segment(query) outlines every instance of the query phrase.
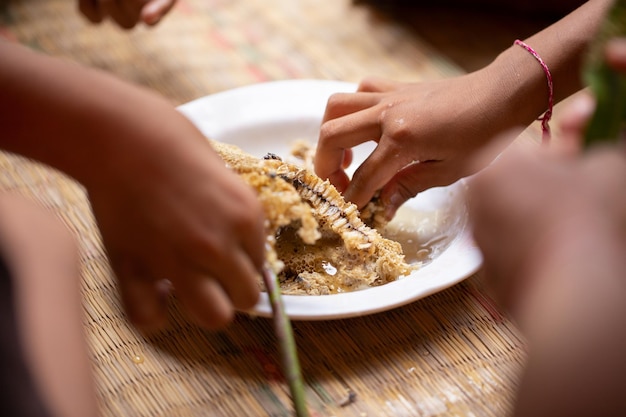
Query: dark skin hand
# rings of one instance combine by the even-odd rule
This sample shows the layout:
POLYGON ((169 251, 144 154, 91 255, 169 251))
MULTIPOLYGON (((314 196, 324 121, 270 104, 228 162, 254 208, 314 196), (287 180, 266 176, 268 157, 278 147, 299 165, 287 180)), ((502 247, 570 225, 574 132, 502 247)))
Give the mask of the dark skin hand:
MULTIPOLYGON (((343 193, 345 198, 361 208, 380 190, 387 217, 391 219, 400 205, 420 192, 435 186, 447 185, 477 171, 468 171, 468 160, 487 145, 496 135, 520 126, 527 126, 546 111, 548 100, 546 76, 541 66, 528 51, 517 45, 512 45, 487 66, 472 73, 448 79, 416 83, 406 83, 368 77, 360 84, 357 92, 336 94, 330 97, 323 119, 314 162, 316 173, 322 178, 327 178, 343 193), (373 141, 378 145, 350 179, 345 172, 352 159, 351 149, 359 144, 373 141)), ((557 102, 581 89, 580 68, 586 47, 611 1, 607 0, 590 0, 581 7, 549 27, 525 40, 543 59, 555 80, 553 101, 557 102)))
POLYGON ((265 241, 263 210, 254 191, 226 166, 199 130, 167 101, 148 90, 122 82, 104 73, 32 52, 18 45, 0 41, 0 55, 4 64, 0 68, 0 121, 5 128, 0 145, 4 149, 44 162, 73 177, 85 186, 108 255, 117 278, 126 310, 131 320, 144 330, 161 328, 166 322, 168 280, 191 316, 207 329, 222 328, 232 320, 235 309, 246 310, 255 304, 260 294, 259 273, 264 263, 265 241), (32 123, 29 114, 40 114, 37 125, 32 123))
POLYGON ((79 0, 79 10, 91 23, 100 23, 108 18, 124 29, 130 29, 140 22, 150 26, 155 25, 175 6, 176 0, 79 0))

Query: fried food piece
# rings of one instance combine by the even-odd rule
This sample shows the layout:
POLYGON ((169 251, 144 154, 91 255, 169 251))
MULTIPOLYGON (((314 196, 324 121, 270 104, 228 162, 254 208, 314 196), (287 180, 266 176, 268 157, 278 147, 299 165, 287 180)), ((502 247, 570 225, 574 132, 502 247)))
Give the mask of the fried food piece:
POLYGON ((268 260, 279 277, 283 294, 326 294, 351 291, 387 283, 411 272, 416 267, 406 263, 399 243, 385 238, 375 229, 366 225, 360 217, 358 209, 354 204, 346 202, 334 186, 318 177, 311 171, 283 161, 280 157, 269 153, 264 159, 255 158, 235 146, 213 141, 210 142, 228 166, 236 172, 256 190, 265 210, 269 245, 268 260))
MULTIPOLYGON (((384 215, 385 207, 382 200, 379 198, 381 193, 377 192, 364 208, 360 212, 360 217, 366 225, 377 230, 383 230, 388 222, 384 215)), ((313 159, 314 161, 315 150, 310 141, 300 139, 295 141, 292 145, 290 154, 302 162, 302 167, 314 173, 313 159)))

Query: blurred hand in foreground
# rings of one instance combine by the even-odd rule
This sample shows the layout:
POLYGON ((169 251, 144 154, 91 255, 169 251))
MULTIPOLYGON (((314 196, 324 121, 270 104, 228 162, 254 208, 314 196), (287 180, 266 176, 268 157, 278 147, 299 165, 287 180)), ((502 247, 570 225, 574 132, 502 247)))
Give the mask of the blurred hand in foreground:
POLYGON ((109 18, 121 27, 125 29, 130 29, 140 22, 150 26, 156 25, 175 5, 176 0, 79 0, 79 8, 81 13, 92 23, 99 23, 109 18))
MULTIPOLYGON (((470 213, 475 239, 484 256, 484 276, 495 298, 516 320, 529 342, 529 355, 516 397, 513 416, 617 416, 626 414, 622 387, 626 385, 626 363, 622 354, 626 349, 626 222, 626 152, 623 142, 613 146, 598 146, 581 153, 582 134, 594 106, 590 96, 580 96, 562 118, 563 137, 548 148, 510 148, 470 181, 470 213)), ((607 46, 607 59, 618 69, 626 72, 626 42, 617 40, 607 46)), ((483 155, 477 166, 493 159, 496 150, 483 155)))

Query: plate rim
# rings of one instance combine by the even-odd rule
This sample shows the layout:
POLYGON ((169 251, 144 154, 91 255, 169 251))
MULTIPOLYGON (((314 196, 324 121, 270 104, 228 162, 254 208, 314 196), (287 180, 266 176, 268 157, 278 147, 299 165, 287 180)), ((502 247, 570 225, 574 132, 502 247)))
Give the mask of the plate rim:
MULTIPOLYGON (((466 266, 453 277, 425 287, 406 284, 407 280, 419 278, 411 275, 383 285, 346 293, 322 295, 282 295, 285 311, 291 320, 310 321, 332 320, 365 316, 401 307, 449 288, 468 278, 479 270, 482 264, 482 256, 470 233, 467 222, 458 235, 454 237, 444 251, 438 256, 414 273, 423 274, 439 268, 452 254, 453 249, 466 256, 466 266), (374 297, 372 291, 384 296, 398 288, 408 286, 413 288, 412 293, 403 293, 403 297, 394 297, 388 302, 380 302, 376 304, 355 307, 355 300, 374 297), (335 311, 324 306, 334 306, 335 311)), ((247 98, 248 105, 251 101, 260 100, 267 105, 267 97, 275 97, 277 93, 302 94, 310 94, 310 99, 319 105, 319 112, 312 108, 308 109, 307 117, 316 117, 321 121, 325 103, 330 95, 336 92, 347 92, 356 91, 357 84, 345 81, 312 79, 291 79, 250 84, 200 97, 180 105, 176 108, 191 120, 205 136, 220 141, 219 120, 216 126, 215 120, 200 120, 205 110, 211 106, 221 108, 226 104, 247 98)), ((272 317, 272 312, 267 293, 263 292, 254 308, 240 312, 256 317, 272 317)), ((298 107, 289 102, 288 108, 280 108, 289 116, 298 113, 298 107)), ((447 187, 460 187, 463 194, 467 185, 466 180, 462 179, 447 187)), ((284 102, 280 100, 271 100, 271 106, 284 102)), ((250 120, 254 123, 254 114, 250 120)))

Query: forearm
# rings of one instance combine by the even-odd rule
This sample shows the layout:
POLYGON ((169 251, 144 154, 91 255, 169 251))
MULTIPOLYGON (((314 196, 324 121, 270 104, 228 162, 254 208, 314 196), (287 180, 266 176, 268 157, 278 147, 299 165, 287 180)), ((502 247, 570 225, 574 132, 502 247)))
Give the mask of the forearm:
POLYGON ((98 415, 97 403, 83 327, 83 311, 81 302, 78 251, 76 243, 61 221, 45 209, 17 194, 0 193, 0 250, 13 282, 16 317, 23 354, 42 398, 54 415, 69 417, 92 417, 98 415))
MULTIPOLYGON (((113 170, 127 159, 141 154, 141 149, 158 149, 157 141, 165 137, 169 126, 161 115, 166 113, 168 118, 177 116, 168 102, 157 95, 98 71, 30 51, 18 45, 0 42, 0 92, 0 122, 4 128, 4 133, 0 138, 0 148, 41 161, 63 171, 84 183, 90 183, 102 175, 94 168, 94 161, 98 161, 98 169, 113 170), (155 140, 154 144, 144 143, 146 139, 155 140)), ((184 120, 182 125, 192 129, 184 120)), ((182 135, 190 132, 171 132, 182 135)))
MULTIPOLYGON (((582 66, 589 41, 593 38, 608 8, 612 4, 612 0, 590 0, 572 13, 550 26, 523 41, 534 49, 546 64, 552 74, 555 104, 583 87, 581 76, 582 66)), ((504 51, 485 69, 488 79, 493 80, 494 87, 499 94, 498 104, 505 114, 499 116, 519 125, 528 125, 548 109, 548 91, 546 75, 537 60, 526 50, 518 45, 512 45, 504 51)))

